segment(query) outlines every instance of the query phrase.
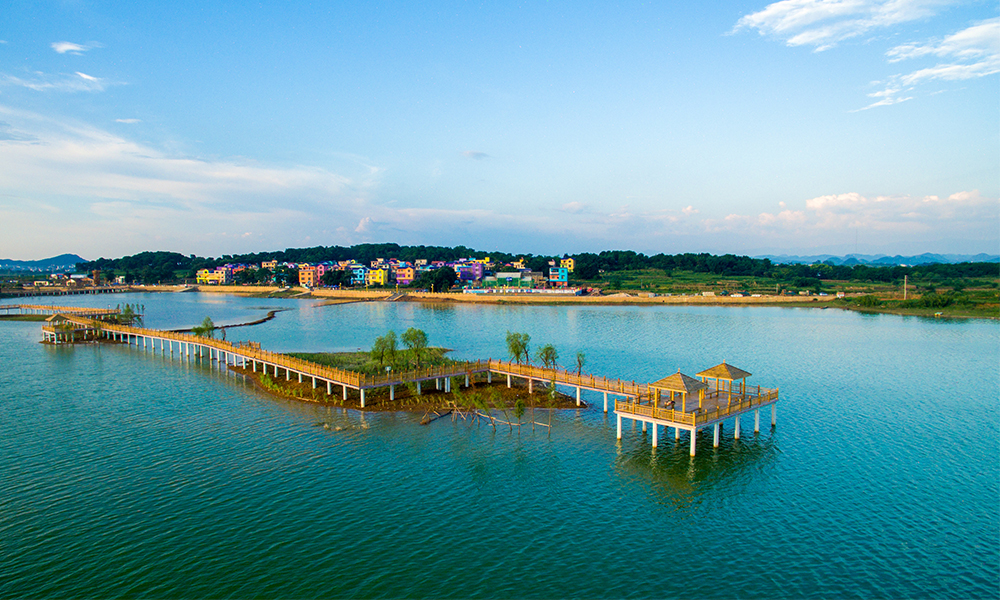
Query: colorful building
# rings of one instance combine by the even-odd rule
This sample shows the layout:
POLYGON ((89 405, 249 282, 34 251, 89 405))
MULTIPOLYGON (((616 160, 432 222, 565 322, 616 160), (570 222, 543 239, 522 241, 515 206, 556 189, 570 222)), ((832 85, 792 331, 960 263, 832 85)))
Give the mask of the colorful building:
POLYGON ((277 259, 272 261, 265 261, 261 263, 261 268, 266 269, 273 271, 277 270, 278 263, 277 259))
POLYGON ((566 287, 568 284, 568 274, 569 272, 567 268, 559 267, 550 268, 549 283, 557 287, 566 287))
POLYGON ((408 285, 412 283, 416 277, 416 270, 412 267, 396 268, 395 276, 397 284, 402 285, 408 285))
POLYGON ((571 273, 575 270, 575 260, 572 258, 563 258, 560 262, 560 267, 567 269, 571 273))
POLYGON ((380 268, 378 269, 372 269, 367 272, 365 281, 366 285, 372 286, 379 285, 383 286, 389 284, 388 278, 389 270, 380 268))
POLYGON ((299 266, 298 273, 298 281, 300 286, 316 287, 317 282, 317 276, 316 267, 306 264, 299 266))
POLYGON ((477 281, 482 280, 485 272, 484 264, 479 262, 472 262, 456 265, 454 268, 458 276, 461 281, 477 281))
POLYGON ((229 283, 228 271, 216 269, 217 270, 202 269, 197 272, 196 277, 196 283, 200 285, 225 285, 229 283))

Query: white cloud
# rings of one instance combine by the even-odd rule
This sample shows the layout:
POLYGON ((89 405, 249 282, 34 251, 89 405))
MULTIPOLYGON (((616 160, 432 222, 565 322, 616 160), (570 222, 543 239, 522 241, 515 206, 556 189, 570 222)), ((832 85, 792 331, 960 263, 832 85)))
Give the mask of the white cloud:
POLYGON ((105 79, 78 72, 71 74, 48 74, 40 72, 34 72, 25 77, 21 77, 0 73, 0 85, 12 85, 26 88, 41 92, 53 91, 58 92, 101 92, 111 86, 122 84, 117 82, 110 82, 105 79))
POLYGON ((585 205, 577 201, 574 201, 563 204, 560 208, 563 212, 574 213, 579 213, 586 209, 585 205))
POLYGON ((90 49, 91 47, 66 41, 52 43, 51 46, 56 53, 63 54, 68 53, 78 55, 80 55, 84 52, 90 49))
POLYGON ((734 32, 743 29, 753 29, 764 35, 769 35, 782 39, 790 46, 812 46, 818 51, 829 49, 841 41, 862 35, 872 30, 933 16, 941 6, 949 3, 943 0, 782 0, 766 6, 763 10, 742 17, 734 27, 734 32))
POLYGON ((761 213, 755 217, 751 215, 731 214, 721 220, 707 219, 703 222, 707 233, 738 233, 742 235, 768 236, 776 240, 789 239, 822 241, 828 244, 848 238, 852 232, 861 231, 873 234, 887 242, 918 239, 927 240, 947 232, 951 235, 960 235, 996 246, 998 235, 996 224, 1000 216, 1000 201, 985 198, 976 190, 953 193, 944 199, 935 195, 922 197, 903 195, 868 197, 856 192, 820 196, 805 200, 805 210, 785 209, 776 214, 761 213))
POLYGON ((128 124, 134 124, 139 123, 142 121, 140 119, 132 118, 127 118, 123 119, 116 119, 115 121, 119 123, 128 124))
POLYGON ((698 214, 700 211, 694 208, 693 205, 689 205, 681 211, 684 215, 689 216, 696 214, 698 214))
POLYGON ((463 156, 471 159, 478 160, 482 160, 491 157, 487 153, 479 151, 468 150, 462 152, 463 156))

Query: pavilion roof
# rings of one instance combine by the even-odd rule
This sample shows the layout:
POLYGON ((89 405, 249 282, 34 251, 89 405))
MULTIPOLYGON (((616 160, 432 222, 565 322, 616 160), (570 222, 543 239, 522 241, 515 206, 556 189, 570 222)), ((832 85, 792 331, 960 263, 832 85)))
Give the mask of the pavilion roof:
POLYGON ((705 383, 682 373, 678 369, 678 372, 650 384, 650 387, 662 390, 685 393, 689 394, 708 387, 705 383))
POLYGON ((697 376, 715 379, 730 380, 742 379, 751 376, 751 373, 732 366, 724 362, 720 364, 697 374, 697 376))

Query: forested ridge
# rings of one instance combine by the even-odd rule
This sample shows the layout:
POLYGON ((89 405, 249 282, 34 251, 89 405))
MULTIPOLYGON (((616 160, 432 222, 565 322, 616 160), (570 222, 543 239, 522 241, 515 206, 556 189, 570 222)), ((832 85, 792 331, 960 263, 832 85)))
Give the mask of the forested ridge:
POLYGON ((463 258, 489 258, 499 266, 523 258, 528 269, 545 272, 551 260, 570 257, 576 260, 574 279, 596 281, 618 272, 657 269, 668 275, 674 271, 711 274, 721 276, 747 276, 780 280, 850 280, 880 282, 898 281, 904 277, 941 279, 948 278, 993 277, 1000 275, 1000 265, 993 263, 930 264, 914 266, 835 265, 831 263, 811 265, 800 264, 778 265, 769 260, 729 254, 692 253, 647 255, 627 250, 614 250, 558 256, 479 251, 463 246, 452 247, 430 246, 401 246, 397 244, 362 244, 348 247, 338 246, 287 249, 283 251, 230 255, 213 258, 169 252, 146 252, 114 259, 100 259, 78 263, 77 270, 83 272, 95 270, 125 275, 127 280, 146 283, 173 282, 194 278, 197 270, 232 263, 258 264, 263 261, 306 263, 351 260, 366 264, 378 258, 406 260, 452 261, 463 258))

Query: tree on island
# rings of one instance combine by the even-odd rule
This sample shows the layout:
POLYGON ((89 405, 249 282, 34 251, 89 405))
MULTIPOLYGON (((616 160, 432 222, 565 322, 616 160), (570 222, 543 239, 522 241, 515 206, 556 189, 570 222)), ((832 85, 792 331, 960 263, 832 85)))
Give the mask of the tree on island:
POLYGON ((384 364, 387 354, 391 362, 394 361, 397 348, 397 338, 395 332, 391 330, 386 335, 377 337, 371 349, 371 357, 379 361, 380 366, 384 364))
POLYGON ((554 368, 558 359, 558 352, 553 344, 546 344, 538 349, 536 356, 543 364, 546 367, 554 368))
POLYGON ((410 351, 416 359, 416 365, 419 369, 421 356, 428 345, 428 338, 426 333, 422 330, 410 327, 404 332, 401 337, 403 343, 410 351))
POLYGON ((211 318, 206 316, 201 324, 192 328, 191 330, 194 335, 198 337, 206 337, 210 338, 214 337, 214 331, 216 328, 211 318))
POLYGON ((514 333, 507 331, 506 336, 506 340, 508 351, 512 358, 520 365, 523 356, 525 363, 529 363, 529 348, 530 336, 526 333, 514 333))
POLYGON ((585 352, 579 351, 576 354, 576 363, 578 375, 582 375, 582 370, 586 363, 586 357, 585 352))

